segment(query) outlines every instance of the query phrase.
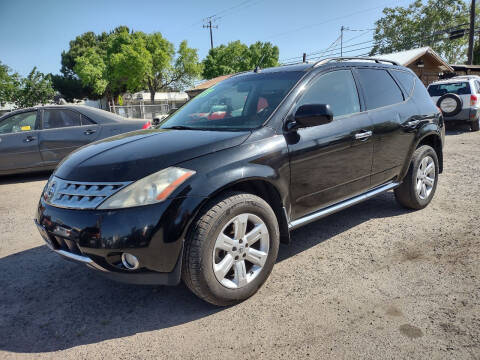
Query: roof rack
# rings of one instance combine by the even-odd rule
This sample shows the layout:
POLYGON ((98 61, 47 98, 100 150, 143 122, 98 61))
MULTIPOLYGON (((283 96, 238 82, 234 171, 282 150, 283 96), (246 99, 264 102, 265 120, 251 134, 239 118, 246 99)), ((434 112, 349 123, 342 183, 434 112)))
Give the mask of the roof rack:
POLYGON ((314 67, 325 64, 331 62, 337 61, 337 62, 353 60, 372 61, 376 63, 390 63, 394 65, 401 66, 398 62, 391 60, 369 57, 336 57, 332 58, 328 58, 317 61, 314 65, 314 67))

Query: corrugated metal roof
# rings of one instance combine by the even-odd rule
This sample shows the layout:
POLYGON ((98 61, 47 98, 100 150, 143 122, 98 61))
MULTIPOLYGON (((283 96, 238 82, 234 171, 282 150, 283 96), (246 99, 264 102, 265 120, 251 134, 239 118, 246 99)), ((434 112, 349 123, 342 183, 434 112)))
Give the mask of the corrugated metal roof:
POLYGON ((234 75, 232 74, 228 74, 230 75, 225 75, 213 78, 202 83, 197 86, 193 89, 191 90, 202 90, 207 89, 221 81, 222 81, 234 75))
POLYGON ((410 65, 422 56, 426 55, 430 56, 435 59, 443 70, 447 70, 453 72, 453 68, 432 49, 429 47, 422 47, 393 53, 377 55, 375 58, 395 61, 404 66, 410 65))

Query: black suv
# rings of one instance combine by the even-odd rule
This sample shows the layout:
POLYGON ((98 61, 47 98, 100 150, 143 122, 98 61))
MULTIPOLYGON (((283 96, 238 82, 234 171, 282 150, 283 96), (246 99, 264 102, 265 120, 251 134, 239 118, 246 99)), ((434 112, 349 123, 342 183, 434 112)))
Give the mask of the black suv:
POLYGON ((167 118, 155 129, 127 133, 96 142, 73 153, 60 164, 47 183, 40 200, 35 221, 45 241, 57 254, 83 263, 114 279, 134 283, 176 285, 182 279, 192 291, 206 301, 219 305, 233 304, 249 297, 265 282, 276 260, 280 242, 289 243, 291 230, 392 189, 399 203, 407 208, 421 209, 428 205, 436 190, 438 174, 442 172, 442 149, 445 135, 442 116, 419 79, 409 69, 381 60, 335 58, 314 63, 279 67, 238 74, 203 92, 167 118))

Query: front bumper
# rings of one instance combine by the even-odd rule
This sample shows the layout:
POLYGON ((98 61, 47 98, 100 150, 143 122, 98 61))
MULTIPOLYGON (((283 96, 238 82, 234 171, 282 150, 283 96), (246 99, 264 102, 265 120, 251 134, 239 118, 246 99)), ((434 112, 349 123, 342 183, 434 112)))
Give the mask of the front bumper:
POLYGON ((118 210, 76 210, 59 208, 46 204, 42 198, 39 203, 35 222, 43 239, 52 250, 66 259, 82 263, 108 277, 120 281, 129 283, 175 285, 180 282, 183 243, 186 231, 198 208, 204 199, 199 197, 185 197, 183 198, 170 199, 158 204, 118 210), (139 259, 140 268, 132 271, 125 268, 120 260, 123 252, 131 253, 139 259))

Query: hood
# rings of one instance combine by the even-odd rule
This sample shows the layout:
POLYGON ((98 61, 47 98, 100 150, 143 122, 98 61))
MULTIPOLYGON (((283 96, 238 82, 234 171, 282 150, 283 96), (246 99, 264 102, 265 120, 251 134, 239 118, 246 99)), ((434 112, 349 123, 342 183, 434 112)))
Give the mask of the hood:
POLYGON ((153 130, 143 130, 126 133, 99 141, 86 146, 69 155, 56 169, 55 175, 62 179, 83 182, 105 182, 134 181, 160 170, 203 155, 233 147, 239 145, 249 137, 250 131, 240 132, 189 130, 151 129, 153 130))

